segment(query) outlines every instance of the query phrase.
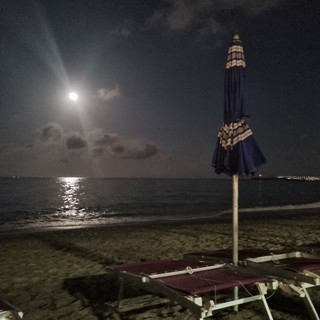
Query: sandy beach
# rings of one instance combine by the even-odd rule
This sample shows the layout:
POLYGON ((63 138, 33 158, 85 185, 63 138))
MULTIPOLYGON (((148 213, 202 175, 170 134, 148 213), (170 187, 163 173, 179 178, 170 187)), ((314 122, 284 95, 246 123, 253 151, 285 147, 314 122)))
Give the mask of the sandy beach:
MULTIPOLYGON (((171 258, 175 259, 182 258, 183 254, 190 252, 216 249, 231 248, 232 235, 231 219, 227 217, 219 219, 142 225, 53 231, 21 235, 4 235, 0 236, 2 257, 0 264, 0 295, 20 308, 24 313, 25 320, 63 319, 112 319, 106 311, 105 302, 115 301, 117 296, 117 285, 115 279, 106 272, 106 265, 129 262, 171 258)), ((281 212, 269 219, 267 214, 257 219, 244 215, 240 217, 239 234, 239 248, 259 247, 272 250, 292 248, 314 242, 320 241, 320 220, 317 212, 301 211, 292 215, 281 212)), ((310 319, 301 300, 293 298, 289 299, 277 291, 268 301, 275 319, 310 319)), ((149 310, 127 315, 127 319, 194 319, 190 313, 176 305, 174 306, 156 307, 149 310)), ((265 318, 259 303, 251 303, 241 307, 238 313, 228 310, 217 312, 216 319, 247 319, 256 320, 265 318)), ((320 302, 319 289, 312 289, 311 294, 317 306, 320 302)))

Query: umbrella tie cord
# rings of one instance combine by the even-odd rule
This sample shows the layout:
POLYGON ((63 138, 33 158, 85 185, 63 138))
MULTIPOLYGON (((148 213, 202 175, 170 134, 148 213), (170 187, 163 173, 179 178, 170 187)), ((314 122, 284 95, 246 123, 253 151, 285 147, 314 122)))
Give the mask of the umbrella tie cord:
POLYGON ((273 297, 273 296, 276 292, 277 290, 278 292, 279 286, 276 286, 278 287, 274 290, 273 291, 269 296, 266 296, 266 299, 269 299, 273 297))
POLYGON ((275 264, 279 264, 280 262, 278 259, 274 258, 274 255, 276 254, 272 253, 271 254, 272 260, 275 264))
POLYGON ((192 267, 188 266, 186 268, 186 272, 191 275, 191 273, 192 275, 194 271, 193 271, 192 267))
POLYGON ((242 288, 246 291, 249 296, 253 296, 255 295, 251 293, 243 283, 239 280, 235 281, 238 282, 242 288))
MULTIPOLYGON (((254 294, 250 292, 246 286, 240 281, 239 280, 237 281, 241 286, 241 287, 246 291, 249 296, 254 296, 254 294)), ((272 290, 274 291, 267 297, 265 298, 267 299, 271 298, 275 293, 278 288, 278 286, 276 290, 272 290)))

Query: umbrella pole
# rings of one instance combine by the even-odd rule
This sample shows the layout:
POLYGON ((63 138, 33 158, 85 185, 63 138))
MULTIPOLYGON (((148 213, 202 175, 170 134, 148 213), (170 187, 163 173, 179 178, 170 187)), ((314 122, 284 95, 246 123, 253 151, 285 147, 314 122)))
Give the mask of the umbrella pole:
POLYGON ((233 261, 234 265, 238 266, 238 175, 233 175, 233 210, 232 208, 233 216, 233 261))
MULTIPOLYGON (((238 264, 238 175, 233 175, 233 206, 232 210, 233 214, 233 263, 236 267, 238 264)), ((238 287, 234 287, 234 299, 237 300, 238 298, 238 287)), ((235 306, 234 307, 234 311, 238 311, 238 305, 237 305, 235 306)))

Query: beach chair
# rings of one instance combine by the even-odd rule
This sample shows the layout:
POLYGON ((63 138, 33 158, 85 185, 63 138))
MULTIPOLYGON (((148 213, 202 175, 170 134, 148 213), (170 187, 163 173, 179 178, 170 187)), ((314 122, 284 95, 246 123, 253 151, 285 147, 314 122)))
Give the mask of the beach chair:
POLYGON ((240 268, 224 263, 205 263, 192 259, 183 259, 181 260, 164 260, 109 266, 108 270, 118 276, 120 280, 119 296, 117 305, 117 309, 121 314, 121 308, 124 297, 125 284, 132 283, 147 292, 166 297, 170 302, 176 302, 187 309, 194 315, 195 319, 204 319, 213 315, 214 311, 225 308, 231 307, 258 300, 262 301, 267 318, 271 320, 273 319, 265 297, 268 288, 275 289, 278 283, 271 280, 264 276, 259 276, 251 274, 240 268), (233 294, 231 289, 238 286, 245 288, 242 298, 235 299, 231 299, 233 294), (228 297, 227 301, 219 294, 226 293, 228 297), (253 294, 250 292, 248 287, 255 289, 253 294))
POLYGON ((0 299, 0 320, 19 320, 23 318, 23 312, 5 300, 1 298, 0 299))
POLYGON ((297 247, 296 250, 299 251, 307 252, 315 254, 320 255, 320 243, 319 241, 317 242, 304 244, 297 247))
MULTIPOLYGON (((271 253, 267 250, 263 249, 246 249, 239 251, 240 264, 250 269, 265 275, 279 280, 279 287, 287 293, 296 295, 303 299, 303 300, 312 320, 320 320, 319 316, 307 289, 320 286, 320 256, 315 254, 298 251, 287 252, 279 251, 271 253)), ((199 253, 190 253, 185 255, 185 257, 199 259, 210 262, 218 259, 226 261, 231 261, 232 257, 232 250, 218 250, 199 253)))

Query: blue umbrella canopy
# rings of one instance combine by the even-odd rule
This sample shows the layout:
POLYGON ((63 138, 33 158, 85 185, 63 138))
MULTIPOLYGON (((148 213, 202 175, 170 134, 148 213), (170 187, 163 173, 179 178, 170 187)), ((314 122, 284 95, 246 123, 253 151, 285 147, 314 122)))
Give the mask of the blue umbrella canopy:
POLYGON ((228 52, 228 56, 225 71, 224 114, 224 122, 219 132, 216 147, 213 158, 212 163, 216 173, 224 173, 228 175, 253 175, 259 166, 266 162, 265 158, 254 138, 252 131, 244 119, 245 117, 246 91, 246 65, 242 43, 238 35, 235 35, 232 40, 228 52))

